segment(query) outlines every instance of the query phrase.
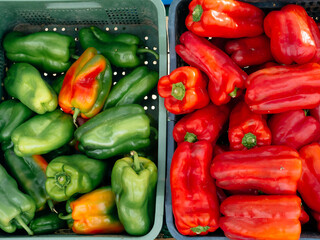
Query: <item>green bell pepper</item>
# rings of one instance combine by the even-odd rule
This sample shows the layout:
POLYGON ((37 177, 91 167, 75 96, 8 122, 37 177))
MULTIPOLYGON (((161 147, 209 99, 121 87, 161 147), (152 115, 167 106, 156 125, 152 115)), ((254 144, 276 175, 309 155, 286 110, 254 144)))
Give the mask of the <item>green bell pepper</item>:
POLYGON ((0 104, 0 143, 4 142, 5 141, 11 141, 11 135, 14 129, 33 116, 33 112, 30 109, 20 102, 17 100, 12 99, 4 101, 0 104))
POLYGON ((20 100, 24 104, 33 111, 39 114, 44 114, 44 113, 53 111, 58 107, 58 102, 57 95, 48 83, 43 80, 39 72, 36 68, 31 65, 27 63, 16 63, 10 67, 4 80, 4 86, 9 95, 20 100))
POLYGON ((135 103, 139 104, 148 93, 156 86, 159 79, 159 75, 157 72, 149 70, 146 66, 142 66, 137 68, 130 73, 118 81, 116 85, 113 86, 111 90, 104 106, 104 109, 116 106, 135 103))
POLYGON ((135 235, 143 235, 147 233, 153 225, 154 217, 155 202, 157 178, 157 167, 151 160, 141 157, 134 151, 132 151, 133 159, 130 157, 123 158, 116 161, 113 167, 111 177, 111 183, 112 189, 116 196, 116 202, 119 218, 128 234, 135 235))
POLYGON ((110 108, 100 113, 79 127, 75 132, 75 137, 79 142, 78 148, 88 156, 98 159, 106 159, 121 154, 129 153, 132 150, 138 150, 146 147, 150 145, 150 121, 143 108, 143 107, 137 104, 129 104, 110 108))
POLYGON ((74 130, 74 126, 72 116, 64 113, 58 109, 57 110, 41 115, 37 115, 22 124, 17 128, 13 132, 11 138, 14 145, 14 151, 19 157, 34 155, 39 155, 47 153, 51 151, 59 148, 70 141, 73 137, 74 130))
POLYGON ((47 192, 52 199, 59 202, 68 200, 72 196, 77 193, 86 193, 91 191, 97 187, 101 182, 105 174, 107 164, 98 160, 88 158, 84 155, 78 154, 67 156, 61 156, 54 159, 49 163, 47 168, 46 175, 47 176, 46 187, 47 192))
POLYGON ((86 48, 92 47, 96 48, 99 54, 101 54, 107 58, 114 66, 125 68, 132 68, 142 64, 144 57, 142 54, 149 53, 153 54, 157 59, 159 58, 158 54, 152 50, 143 48, 139 48, 140 40, 138 40, 136 36, 129 34, 123 34, 112 36, 108 33, 98 28, 93 26, 94 27, 87 27, 80 29, 79 34, 79 40, 81 45, 83 49, 88 49, 86 48))
POLYGON ((53 233, 58 230, 67 228, 67 222, 63 220, 58 217, 58 214, 52 212, 48 212, 48 213, 37 216, 31 221, 29 226, 32 231, 33 231, 35 235, 40 234, 46 234, 53 233))
POLYGON ((75 51, 75 40, 70 36, 64 35, 56 32, 44 31, 33 33, 26 35, 20 32, 13 31, 5 35, 3 42, 3 47, 5 51, 7 58, 15 62, 24 62, 29 63, 42 70, 47 72, 58 73, 66 71, 71 65, 71 61, 70 60, 75 51))
POLYGON ((27 225, 33 218, 35 214, 36 207, 35 203, 31 197, 21 192, 18 188, 17 182, 7 173, 4 167, 0 165, 0 220, 0 228, 4 231, 10 233, 14 233, 18 227, 18 229, 22 228, 26 230, 29 235, 33 235, 32 231, 27 225))

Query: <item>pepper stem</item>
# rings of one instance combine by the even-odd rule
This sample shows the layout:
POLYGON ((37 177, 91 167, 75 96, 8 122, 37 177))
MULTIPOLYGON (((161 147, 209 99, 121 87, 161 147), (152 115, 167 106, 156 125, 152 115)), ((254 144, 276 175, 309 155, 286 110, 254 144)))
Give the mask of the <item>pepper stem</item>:
POLYGON ((72 213, 71 213, 67 215, 63 216, 63 213, 61 213, 57 216, 61 219, 64 220, 72 220, 72 213))
POLYGON ((61 188, 65 188, 70 182, 71 180, 69 175, 68 175, 64 172, 60 172, 55 175, 55 181, 57 186, 61 188))
POLYGON ((52 213, 53 212, 57 214, 59 213, 57 211, 54 207, 54 205, 52 200, 50 199, 48 200, 47 201, 48 205, 52 213))
POLYGON ((230 93, 229 92, 230 97, 235 98, 237 95, 238 88, 236 86, 233 91, 230 93))
POLYGON ((137 50, 137 54, 140 54, 149 53, 153 55, 154 55, 157 60, 159 59, 159 54, 152 50, 143 48, 138 48, 137 50))
POLYGON ((19 215, 15 217, 15 220, 26 230, 29 235, 33 235, 34 234, 33 232, 27 225, 23 220, 20 215, 19 215))
POLYGON ((172 84, 172 90, 171 95, 176 99, 181 101, 181 99, 182 101, 185 95, 185 87, 183 83, 181 82, 179 82, 175 84, 172 84))
POLYGON ((309 116, 308 115, 309 110, 307 109, 302 110, 304 111, 305 115, 305 116, 309 116))
POLYGON ((195 134, 188 132, 185 134, 184 140, 188 142, 193 143, 197 141, 197 136, 195 134))
POLYGON ((74 108, 73 121, 74 125, 78 128, 78 126, 76 122, 77 118, 80 113, 80 109, 78 108, 74 108))
POLYGON ((193 17, 193 21, 196 22, 200 21, 201 20, 202 12, 203 14, 203 9, 201 5, 196 5, 196 6, 193 11, 192 15, 193 17))
POLYGON ((242 139, 242 144, 248 149, 252 148, 252 147, 256 146, 257 142, 257 139, 255 135, 251 133, 247 133, 247 135, 246 133, 242 139))
POLYGON ((131 150, 130 155, 133 156, 134 164, 134 170, 137 172, 139 172, 141 168, 140 166, 140 162, 139 157, 136 151, 132 151, 131 150))
POLYGON ((207 226, 203 226, 205 227, 199 225, 199 226, 191 228, 192 231, 197 234, 202 234, 200 233, 205 232, 211 227, 207 226))

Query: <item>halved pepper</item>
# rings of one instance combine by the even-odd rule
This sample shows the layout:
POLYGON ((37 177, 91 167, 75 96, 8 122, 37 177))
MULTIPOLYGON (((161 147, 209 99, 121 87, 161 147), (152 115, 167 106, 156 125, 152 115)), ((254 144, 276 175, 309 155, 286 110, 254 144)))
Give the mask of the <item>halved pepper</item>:
POLYGON ((67 113, 72 113, 74 121, 75 122, 78 115, 81 113, 81 117, 86 118, 91 118, 100 112, 107 98, 112 85, 112 71, 108 60, 103 56, 98 54, 96 49, 91 47, 87 49, 79 58, 68 70, 64 78, 62 86, 59 95, 59 104, 63 111, 67 113))
POLYGON ((286 146, 260 146, 262 147, 250 149, 245 151, 233 151, 222 153, 216 156, 212 161, 210 169, 211 175, 216 181, 217 186, 227 190, 235 190, 239 191, 258 190, 266 194, 296 194, 298 180, 300 179, 302 168, 301 158, 296 150, 286 146))
POLYGON ((172 198, 172 210, 174 215, 176 228, 182 235, 206 235, 210 232, 214 232, 219 226, 219 203, 216 190, 216 187, 213 179, 210 175, 210 165, 212 158, 212 144, 208 141, 198 141, 194 143, 186 142, 181 143, 176 149, 173 155, 170 170, 170 182, 172 198))
POLYGON ((5 35, 3 42, 3 45, 7 58, 15 62, 22 62, 29 63, 40 69, 44 71, 56 73, 63 72, 67 70, 71 65, 71 58, 75 51, 75 41, 73 37, 61 34, 57 32, 43 31, 29 34, 25 34, 20 32, 13 31, 5 35))
POLYGON ((139 157, 135 151, 130 152, 133 158, 129 157, 125 157, 116 161, 112 169, 111 178, 111 182, 112 190, 115 194, 116 204, 120 221, 123 225, 127 233, 131 235, 143 235, 148 233, 153 225, 155 213, 155 207, 156 187, 158 178, 157 167, 151 160, 143 157, 139 157))
POLYGON ((175 49, 178 55, 188 64, 204 72, 209 77, 208 90, 209 96, 212 102, 217 105, 227 104, 231 98, 239 96, 240 89, 244 88, 244 82, 247 78, 247 74, 224 52, 204 38, 202 38, 191 32, 187 31, 180 36, 180 44, 176 45, 175 49))
POLYGON ((186 26, 189 30, 202 37, 214 37, 237 38, 255 36, 257 36, 263 33, 263 26, 264 12, 257 7, 251 4, 239 1, 233 0, 193 0, 189 5, 189 14, 185 21, 186 26))
POLYGON ((88 156, 98 159, 106 159, 121 154, 127 154, 132 150, 139 150, 149 146, 150 144, 150 118, 147 116, 143 107, 137 104, 128 104, 110 108, 109 108, 100 113, 79 127, 75 132, 74 136, 79 142, 78 148, 88 156))
POLYGON ((17 182, 10 176, 2 165, 0 165, 0 197, 1 201, 0 208, 1 213, 0 224, 0 228, 4 231, 10 233, 15 232, 17 228, 19 229, 23 228, 27 231, 29 235, 33 235, 32 230, 26 225, 33 219, 36 210, 36 206, 34 200, 28 195, 21 192, 18 188, 17 182))
POLYGON ((61 156, 54 159, 49 163, 46 172, 47 179, 45 184, 47 193, 53 200, 58 201, 64 201, 69 199, 73 195, 77 193, 86 193, 91 191, 97 187, 101 182, 105 174, 106 168, 106 164, 98 160, 88 158, 84 155, 80 154, 75 154, 68 156, 61 156))
POLYGON ((41 115, 37 115, 22 124, 12 132, 11 139, 14 145, 14 150, 15 154, 21 157, 25 156, 38 155, 44 154, 56 149, 57 149, 70 141, 73 137, 74 127, 73 122, 71 116, 62 112, 61 110, 57 109, 58 110, 41 115))
POLYGON ((320 131, 320 123, 316 119, 311 116, 306 116, 306 112, 303 110, 294 110, 276 114, 275 114, 269 119, 268 124, 272 133, 272 145, 286 145, 296 149, 298 149, 319 139, 320 131))
POLYGON ((249 108, 246 103, 242 101, 235 106, 232 111, 230 115, 229 122, 228 137, 230 145, 230 150, 241 150, 248 149, 252 148, 256 146, 264 146, 271 145, 272 136, 266 120, 266 116, 252 112, 249 108))
POLYGON ((85 234, 120 233, 124 231, 124 228, 122 224, 119 220, 117 212, 115 194, 112 190, 110 186, 104 186, 85 194, 78 198, 70 202, 70 213, 66 216, 62 216, 62 214, 59 214, 59 218, 66 220, 72 219, 73 221, 72 229, 74 233, 81 234, 85 234))
POLYGON ((196 68, 189 66, 184 66, 178 68, 174 70, 168 75, 164 76, 159 79, 158 86, 158 92, 161 97, 165 98, 164 103, 166 109, 170 112, 174 114, 185 114, 204 107, 208 104, 210 100, 208 94, 207 89, 208 80, 206 76, 202 74, 200 70, 196 68))
POLYGON ((8 94, 13 97, 18 99, 25 105, 33 111, 39 114, 43 114, 47 112, 51 112, 55 110, 58 106, 57 95, 51 87, 42 77, 40 73, 36 68, 31 65, 27 63, 16 63, 11 66, 8 71, 7 75, 4 79, 4 86, 8 94))
POLYGON ((247 240, 251 239, 278 240, 288 239, 289 240, 297 240, 300 238, 301 230, 301 225, 299 219, 301 215, 301 200, 298 196, 292 195, 283 196, 275 195, 271 196, 263 195, 258 196, 238 195, 229 197, 221 204, 220 209, 221 212, 224 216, 220 218, 220 226, 229 239, 238 239, 247 240))

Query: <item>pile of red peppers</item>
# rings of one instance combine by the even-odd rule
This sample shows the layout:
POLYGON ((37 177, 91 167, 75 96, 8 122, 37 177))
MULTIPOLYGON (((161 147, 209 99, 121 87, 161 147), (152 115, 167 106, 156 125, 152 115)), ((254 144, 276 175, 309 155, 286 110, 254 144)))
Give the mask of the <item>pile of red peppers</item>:
POLYGON ((177 230, 183 235, 210 235, 220 227, 229 239, 296 240, 300 238, 302 226, 308 222, 317 222, 319 225, 308 223, 316 230, 320 230, 320 31, 315 21, 301 5, 289 4, 277 9, 265 11, 251 4, 234 0, 192 0, 189 5, 189 13, 185 21, 187 31, 181 35, 175 49, 177 54, 184 62, 184 66, 178 67, 168 75, 161 78, 158 83, 158 94, 165 99, 164 103, 167 110, 176 115, 176 122, 172 133, 176 144, 170 167, 170 183, 172 198, 172 208, 177 230))

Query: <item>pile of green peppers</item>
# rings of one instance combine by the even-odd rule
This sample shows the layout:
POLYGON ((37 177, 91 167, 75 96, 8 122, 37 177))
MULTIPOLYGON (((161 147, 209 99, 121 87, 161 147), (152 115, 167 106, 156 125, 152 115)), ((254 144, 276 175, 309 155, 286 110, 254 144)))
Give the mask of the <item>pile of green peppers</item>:
MULTIPOLYGON (((157 179, 157 164, 151 160, 156 158, 157 150, 154 146, 157 142, 153 121, 140 104, 145 96, 155 89, 160 75, 143 64, 145 55, 150 53, 155 59, 159 57, 157 53, 144 47, 140 38, 130 33, 112 34, 93 26, 81 28, 78 36, 81 48, 77 48, 73 37, 55 32, 43 31, 28 34, 14 31, 7 33, 1 41, 9 67, 3 82, 4 89, 8 97, 0 103, 0 140, 2 156, 0 163, 0 190, 1 196, 0 213, 0 229, 8 233, 18 232, 31 235, 56 233, 68 229, 78 233, 73 225, 76 213, 68 221, 63 215, 70 213, 70 203, 98 189, 106 187, 113 192, 116 211, 107 212, 109 219, 119 219, 121 225, 127 234, 138 236, 147 234, 153 227, 157 179), (99 54, 105 57, 110 67, 125 69, 129 73, 113 84, 110 90, 104 92, 106 101, 101 102, 101 112, 89 119, 78 118, 76 123, 71 114, 63 112, 59 105, 59 96, 66 74, 78 57, 88 48, 95 48, 99 54), (45 79, 44 73, 55 73, 59 75, 54 81, 45 79)), ((87 233, 100 232, 104 233, 112 232, 102 226, 88 226, 87 233)), ((112 82, 113 74, 107 74, 107 81, 112 82)), ((88 66, 84 71, 91 71, 88 66)), ((85 75, 91 77, 90 72, 85 75)))

